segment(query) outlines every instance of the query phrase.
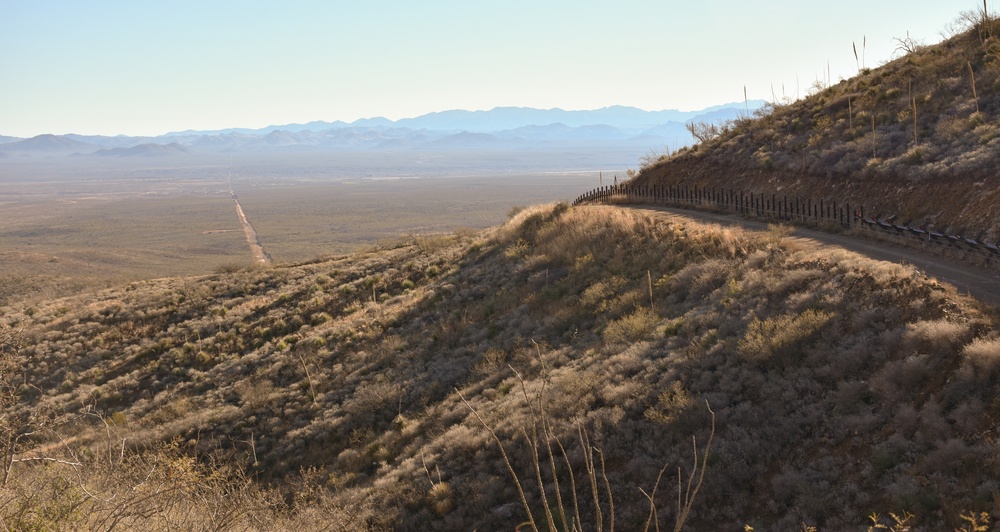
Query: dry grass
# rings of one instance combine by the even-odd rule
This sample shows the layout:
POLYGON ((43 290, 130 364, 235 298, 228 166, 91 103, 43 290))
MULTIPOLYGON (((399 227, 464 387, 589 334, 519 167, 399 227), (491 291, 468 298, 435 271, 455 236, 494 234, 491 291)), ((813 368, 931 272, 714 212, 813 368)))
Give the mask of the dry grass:
POLYGON ((506 529, 534 516, 539 527, 577 513, 587 522, 600 506, 606 525, 613 492, 616 529, 676 522, 685 509, 648 499, 665 463, 659 498, 676 477, 691 479, 691 435, 706 443, 712 422, 703 405, 707 399, 719 418, 701 489, 685 520, 692 529, 715 529, 739 522, 761 529, 800 528, 803 519, 827 529, 864 527, 871 512, 912 512, 915 525, 938 529, 960 526, 959 512, 997 510, 991 494, 1000 470, 989 460, 988 435, 1000 384, 993 317, 913 269, 873 262, 847 252, 814 254, 788 248, 779 235, 673 223, 609 207, 527 207, 502 226, 479 234, 454 234, 423 248, 414 241, 299 265, 223 272, 199 278, 139 282, 91 295, 41 302, 30 311, 3 306, 0 322, 24 330, 22 388, 13 411, 94 412, 33 439, 49 458, 80 461, 81 466, 16 462, 13 487, 1 494, 0 518, 45 526, 50 514, 87 529, 129 497, 155 464, 152 488, 169 488, 178 463, 197 465, 197 490, 165 492, 144 519, 133 515, 129 524, 158 530, 176 523, 214 523, 221 529, 310 529, 340 519, 359 529, 506 529), (64 512, 62 505, 83 488, 97 495, 64 512), (599 498, 594 502, 586 471, 601 471, 599 498), (470 406, 480 413, 501 444, 470 414, 470 406), (523 501, 509 471, 521 480, 523 501), (44 486, 65 486, 66 497, 44 486))
POLYGON ((1000 190, 993 186, 1000 135, 1000 37, 997 32, 982 33, 981 26, 999 27, 995 15, 974 24, 968 16, 952 37, 934 46, 906 46, 896 59, 876 69, 861 69, 857 76, 818 89, 798 102, 775 102, 751 119, 730 123, 712 138, 643 169, 636 184, 703 186, 835 201, 865 206, 870 214, 895 214, 903 221, 934 224, 939 230, 985 229, 988 241, 1000 241, 1000 228, 994 207, 1000 200, 1000 190))

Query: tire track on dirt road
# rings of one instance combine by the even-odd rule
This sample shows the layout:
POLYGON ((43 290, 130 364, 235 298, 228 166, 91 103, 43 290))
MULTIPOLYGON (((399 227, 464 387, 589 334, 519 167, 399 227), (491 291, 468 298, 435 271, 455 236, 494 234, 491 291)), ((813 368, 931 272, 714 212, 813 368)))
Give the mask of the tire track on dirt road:
POLYGON ((232 198, 235 204, 236 210, 245 234, 251 252, 256 262, 262 265, 271 265, 273 262, 271 257, 264 249, 260 241, 255 229, 245 214, 239 202, 238 197, 235 193, 231 183, 231 179, 227 176, 227 181, 232 198))
MULTIPOLYGON (((789 239, 804 247, 816 249, 826 246, 839 247, 876 260, 912 265, 926 275, 955 286, 958 290, 992 306, 1000 306, 1000 275, 986 268, 922 252, 916 249, 892 246, 842 234, 829 233, 793 226, 793 232, 789 239)), ((734 216, 667 207, 637 205, 629 208, 655 216, 705 223, 739 226, 751 230, 768 230, 768 223, 745 219, 734 216)))

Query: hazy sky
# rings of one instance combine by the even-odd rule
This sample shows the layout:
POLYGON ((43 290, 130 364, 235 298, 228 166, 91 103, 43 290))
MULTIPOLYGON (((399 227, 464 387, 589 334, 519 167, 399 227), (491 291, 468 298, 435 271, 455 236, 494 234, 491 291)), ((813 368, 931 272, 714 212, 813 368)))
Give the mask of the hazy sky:
POLYGON ((852 40, 862 53, 862 39, 867 36, 866 65, 876 66, 892 57, 895 37, 911 36, 933 44, 961 11, 975 9, 975 0, 669 0, 395 1, 384 0, 312 1, 136 0, 106 1, 0 0, 0 134, 24 137, 45 133, 153 135, 188 129, 215 129, 382 116, 395 119, 450 109, 489 109, 499 106, 586 109, 625 104, 649 110, 675 109, 690 110, 743 99, 744 84, 751 98, 771 99, 772 92, 803 93, 830 68, 833 81, 856 74, 852 40))

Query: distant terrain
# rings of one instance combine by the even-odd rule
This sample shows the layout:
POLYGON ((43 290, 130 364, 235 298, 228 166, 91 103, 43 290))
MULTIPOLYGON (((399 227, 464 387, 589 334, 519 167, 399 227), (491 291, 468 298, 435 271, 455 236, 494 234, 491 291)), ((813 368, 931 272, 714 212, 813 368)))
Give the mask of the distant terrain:
POLYGON ((717 106, 698 111, 645 111, 630 107, 618 106, 589 111, 546 110, 508 107, 484 111, 453 110, 393 121, 385 118, 360 119, 351 123, 319 121, 254 129, 234 129, 169 133, 158 137, 63 135, 46 134, 27 139, 0 136, 0 153, 9 158, 26 158, 67 155, 76 157, 91 156, 146 157, 192 154, 252 152, 257 153, 317 152, 350 150, 377 151, 427 150, 445 152, 457 150, 521 150, 554 152, 586 146, 602 151, 626 148, 648 150, 652 146, 674 150, 690 144, 693 139, 684 124, 693 120, 724 120, 746 115, 763 105, 763 100, 717 106))
POLYGON ((646 111, 624 107, 577 111, 500 108, 489 111, 450 111, 394 121, 382 118, 274 126, 257 130, 185 131, 157 137, 42 135, 27 139, 0 136, 0 256, 7 268, 0 282, 0 302, 69 294, 79 290, 143 278, 206 273, 248 260, 240 238, 227 230, 239 226, 226 181, 231 179, 252 224, 275 261, 288 263, 349 251, 405 235, 480 228, 499 223, 512 207, 544 201, 568 200, 589 188, 621 179, 649 151, 675 149, 692 142, 684 121, 740 117, 764 102, 744 102, 695 111, 646 111))
MULTIPOLYGON (((217 270, 251 265, 252 257, 227 185, 228 160, 205 166, 135 166, 116 161, 114 165, 35 165, 36 174, 8 181, 0 190, 0 254, 4 275, 0 277, 0 305, 63 296, 134 280, 161 277, 206 274, 217 270)), ((329 176, 325 167, 311 168, 307 159, 294 166, 280 161, 257 167, 245 159, 234 164, 233 187, 261 242, 277 263, 290 263, 343 254, 422 234, 436 234, 484 228, 503 221, 511 208, 543 200, 566 200, 600 183, 599 172, 565 173, 536 173, 409 178, 349 178, 329 176)))
MULTIPOLYGON (((629 206, 570 205, 566 200, 601 184, 690 185, 864 203, 872 214, 1000 239, 1000 24, 983 3, 956 35, 933 47, 901 39, 898 59, 793 101, 733 105, 692 114, 613 108, 588 112, 518 109, 443 112, 412 119, 276 126, 259 130, 187 131, 151 138, 44 135, 0 144, 0 529, 265 530, 740 530, 990 530, 1000 518, 1000 313, 913 264, 877 261, 837 246, 794 238, 788 225, 721 225, 629 206), (275 264, 254 264, 233 202, 236 196, 249 224, 275 264), (677 127, 694 136, 693 144, 671 134, 677 127)), ((952 266, 940 256, 933 271, 952 266)))

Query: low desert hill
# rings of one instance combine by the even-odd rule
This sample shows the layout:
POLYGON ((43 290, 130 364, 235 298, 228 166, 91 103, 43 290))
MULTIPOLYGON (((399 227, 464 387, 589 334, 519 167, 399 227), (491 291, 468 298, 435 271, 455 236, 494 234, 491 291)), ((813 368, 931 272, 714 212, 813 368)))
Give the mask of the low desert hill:
POLYGON ((641 170, 637 183, 672 185, 680 184, 739 189, 749 192, 826 199, 868 207, 868 214, 898 215, 899 220, 975 235, 982 230, 990 241, 1000 240, 1000 180, 995 169, 1000 165, 1000 21, 982 10, 965 15, 963 31, 937 45, 923 46, 907 37, 898 39, 898 58, 876 69, 859 69, 857 76, 830 86, 819 86, 812 95, 794 103, 776 102, 750 117, 721 124, 700 123, 697 130, 703 142, 641 170))
POLYGON ((91 154, 96 156, 139 157, 160 157, 189 153, 189 149, 176 143, 172 143, 164 145, 158 144, 147 143, 137 145, 130 148, 112 148, 99 150, 91 154))
POLYGON ((914 527, 941 530, 997 516, 1000 470, 996 425, 1000 412, 1000 342, 995 315, 910 267, 876 262, 842 250, 799 250, 781 227, 758 233, 709 225, 683 224, 616 207, 572 207, 562 204, 528 208, 492 231, 413 239, 347 256, 267 269, 232 269, 205 277, 150 280, 92 294, 0 310, 0 449, 6 466, 0 496, 0 524, 13 529, 192 529, 503 530, 533 519, 541 530, 579 522, 635 530, 685 519, 690 529, 858 529, 891 512, 914 527), (690 504, 677 508, 678 484, 690 504))

